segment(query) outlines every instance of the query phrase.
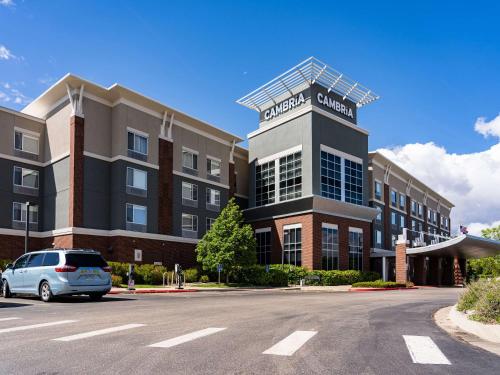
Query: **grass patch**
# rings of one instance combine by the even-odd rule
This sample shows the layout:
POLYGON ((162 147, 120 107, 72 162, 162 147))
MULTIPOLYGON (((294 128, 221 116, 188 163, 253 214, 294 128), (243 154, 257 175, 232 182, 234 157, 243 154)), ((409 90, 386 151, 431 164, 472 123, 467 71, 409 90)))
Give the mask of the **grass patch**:
MULTIPOLYGON (((163 288, 163 285, 159 285, 145 284, 135 284, 135 289, 155 288, 163 288)), ((121 284, 120 287, 124 288, 128 288, 128 285, 126 284, 121 284)))
POLYGON ((460 297, 457 306, 457 310, 464 312, 473 312, 469 315, 469 319, 485 323, 500 324, 500 280, 492 279, 482 279, 468 284, 467 289, 460 297))
POLYGON ((363 282, 359 282, 352 284, 352 287, 357 288, 405 288, 414 287, 413 283, 408 282, 405 284, 406 283, 401 283, 379 280, 375 280, 377 281, 363 282))

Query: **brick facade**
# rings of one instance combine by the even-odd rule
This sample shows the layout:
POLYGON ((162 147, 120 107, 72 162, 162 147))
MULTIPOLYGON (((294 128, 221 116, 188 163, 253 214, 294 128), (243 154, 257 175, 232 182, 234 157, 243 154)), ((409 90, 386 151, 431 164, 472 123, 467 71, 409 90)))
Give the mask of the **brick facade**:
POLYGON ((229 162, 229 198, 230 198, 234 197, 236 190, 236 179, 235 168, 235 164, 231 162, 229 162))
POLYGON ((395 249, 396 255, 396 282, 401 283, 406 283, 407 279, 407 261, 406 250, 407 246, 405 241, 398 241, 396 244, 396 251, 395 249))
POLYGON ((160 138, 159 139, 159 173, 158 178, 159 182, 158 193, 158 231, 162 234, 172 234, 173 206, 173 142, 160 138))
POLYGON ((69 193, 69 218, 68 225, 71 227, 79 227, 83 226, 83 193, 84 161, 83 150, 84 152, 84 120, 82 117, 72 116, 69 123, 70 129, 70 170, 69 193))

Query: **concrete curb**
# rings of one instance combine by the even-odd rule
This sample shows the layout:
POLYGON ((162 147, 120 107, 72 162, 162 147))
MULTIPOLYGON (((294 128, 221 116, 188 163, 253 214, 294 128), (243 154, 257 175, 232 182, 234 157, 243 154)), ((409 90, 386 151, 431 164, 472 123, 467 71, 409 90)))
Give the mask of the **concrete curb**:
POLYGON ((454 305, 449 312, 449 317, 451 321, 461 329, 482 339, 488 341, 495 343, 500 344, 500 325, 492 324, 487 324, 474 321, 468 319, 468 315, 457 310, 457 305, 454 305))
POLYGON ((107 293, 112 295, 123 294, 152 294, 173 293, 189 293, 196 292, 199 290, 189 289, 171 289, 167 290, 155 289, 148 289, 140 290, 142 289, 138 289, 134 290, 113 290, 107 293))
POLYGON ((395 288, 351 288, 350 287, 349 292, 364 292, 381 291, 385 291, 404 290, 411 290, 420 289, 417 287, 404 288, 402 287, 397 287, 395 288))

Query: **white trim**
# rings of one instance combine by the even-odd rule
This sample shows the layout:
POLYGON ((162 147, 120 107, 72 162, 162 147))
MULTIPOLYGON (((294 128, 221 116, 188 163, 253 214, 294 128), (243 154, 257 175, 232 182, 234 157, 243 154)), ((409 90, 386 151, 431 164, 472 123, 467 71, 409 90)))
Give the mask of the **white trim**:
POLYGON ((199 155, 199 152, 196 150, 183 146, 182 147, 182 152, 188 152, 194 154, 199 155))
MULTIPOLYGON (((256 160, 256 165, 261 165, 271 161, 276 160, 280 158, 297 152, 302 151, 302 144, 295 146, 277 153, 256 160)), ((275 173, 276 175, 276 170, 275 173)))
POLYGON ((229 186, 224 184, 205 179, 200 177, 177 171, 173 170, 173 174, 181 177, 198 181, 206 183, 211 185, 216 186, 227 189, 229 189, 229 186))
POLYGON ((45 120, 20 112, 16 111, 6 107, 0 106, 0 111, 3 111, 13 115, 25 118, 45 125, 45 120))
POLYGON ((346 153, 323 144, 320 144, 320 150, 340 157, 344 159, 347 159, 362 165, 364 164, 362 159, 353 155, 346 153))
POLYGON ((98 159, 109 162, 114 162, 118 160, 122 160, 139 165, 146 167, 155 169, 159 169, 158 165, 136 159, 121 155, 117 155, 113 157, 108 157, 96 154, 90 152, 84 151, 83 153, 85 157, 86 156, 98 159))
POLYGON ((149 133, 144 132, 131 127, 127 126, 127 131, 135 134, 149 139, 149 133))
POLYGON ((14 128, 15 133, 16 131, 19 132, 20 132, 29 136, 36 137, 39 141, 40 135, 41 133, 30 130, 16 126, 14 128))
POLYGON ((375 202, 381 205, 384 205, 385 207, 385 202, 382 201, 375 198, 372 198, 368 200, 374 202, 375 202))
POLYGON ((338 225, 336 224, 325 223, 323 221, 322 225, 322 228, 333 229, 339 230, 338 229, 338 225))
POLYGON ((363 230, 362 228, 352 227, 349 226, 348 230, 350 231, 348 232, 354 232, 363 234, 363 230))
MULTIPOLYGON (((340 217, 341 217, 354 220, 359 221, 370 223, 372 223, 374 219, 371 220, 353 216, 342 214, 337 213, 333 213, 330 211, 319 210, 313 209, 314 210, 310 210, 310 212, 323 214, 331 216, 340 217)), ((368 206, 364 206, 362 207, 366 207, 368 206)))
POLYGON ((267 227, 263 228, 259 228, 255 230, 256 235, 258 233, 272 232, 271 231, 271 227, 267 227))
POLYGON ((219 158, 212 156, 211 156, 207 154, 206 157, 206 158, 217 162, 222 163, 222 160, 219 158))
POLYGON ((160 134, 158 137, 160 139, 167 140, 165 141, 173 142, 173 139, 166 136, 164 136, 160 134))
POLYGON ((302 228, 302 223, 295 223, 297 224, 293 224, 283 225, 282 229, 284 230, 293 229, 302 228))

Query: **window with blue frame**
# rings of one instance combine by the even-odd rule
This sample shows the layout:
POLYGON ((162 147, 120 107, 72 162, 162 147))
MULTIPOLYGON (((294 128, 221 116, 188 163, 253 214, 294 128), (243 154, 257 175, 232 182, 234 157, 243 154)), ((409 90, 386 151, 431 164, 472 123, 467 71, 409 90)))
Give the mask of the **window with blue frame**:
POLYGON ((328 153, 324 151, 321 151, 321 195, 324 197, 337 200, 341 200, 342 198, 341 189, 342 191, 341 166, 341 157, 328 153))

